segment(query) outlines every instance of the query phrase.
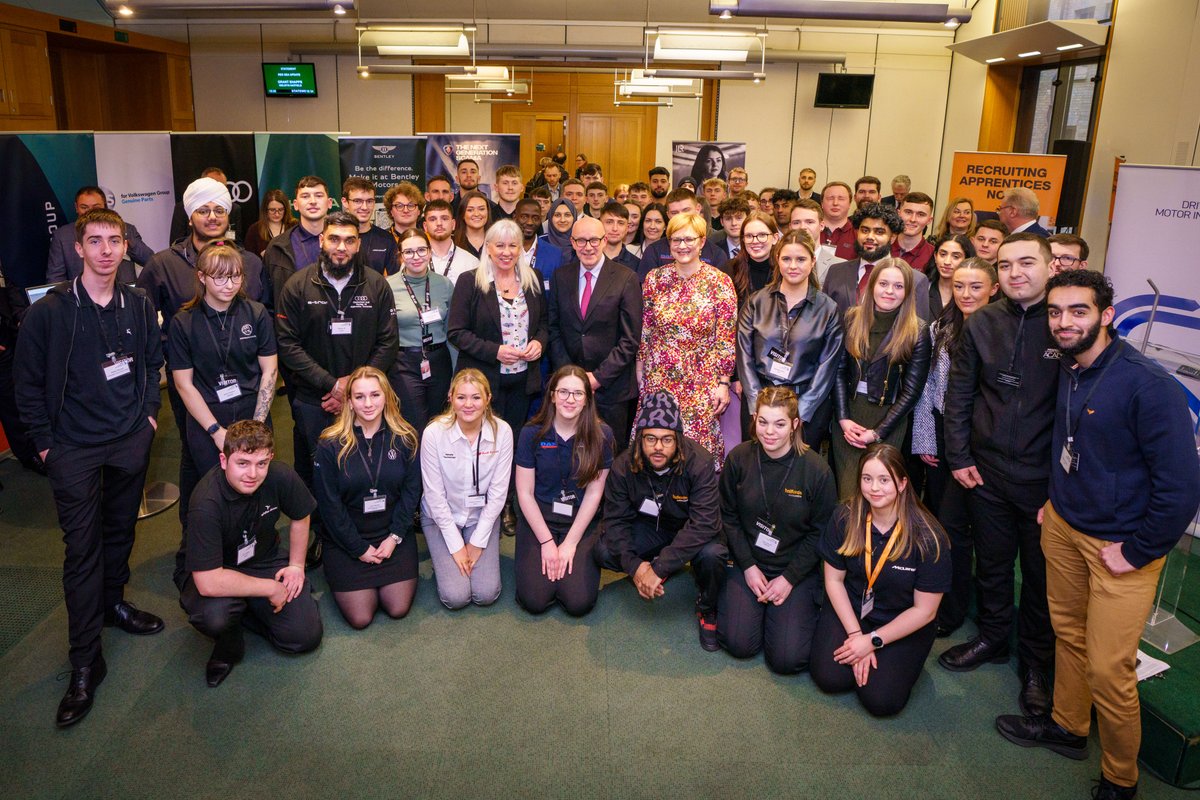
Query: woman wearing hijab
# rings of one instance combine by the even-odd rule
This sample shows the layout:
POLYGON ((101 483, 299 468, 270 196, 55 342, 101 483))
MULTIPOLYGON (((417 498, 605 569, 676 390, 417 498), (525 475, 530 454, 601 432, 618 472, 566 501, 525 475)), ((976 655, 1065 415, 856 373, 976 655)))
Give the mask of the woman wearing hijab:
POLYGON ((559 266, 575 259, 574 252, 570 241, 571 231, 578 214, 574 206, 570 201, 561 198, 552 204, 548 218, 547 233, 538 237, 537 256, 537 268, 547 280, 559 266))

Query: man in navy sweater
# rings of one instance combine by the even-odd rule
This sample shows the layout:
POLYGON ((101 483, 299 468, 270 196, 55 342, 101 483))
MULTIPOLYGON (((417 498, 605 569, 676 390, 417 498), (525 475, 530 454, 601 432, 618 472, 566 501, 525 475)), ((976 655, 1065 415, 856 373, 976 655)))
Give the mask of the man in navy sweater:
POLYGON ((1075 759, 1086 758, 1092 705, 1096 708, 1102 755, 1098 798, 1133 798, 1136 794, 1141 727, 1135 666, 1138 644, 1167 554, 1186 531, 1200 499, 1200 472, 1191 417, 1181 387, 1165 370, 1109 332, 1114 313, 1112 284, 1098 272, 1078 269, 1058 273, 1048 284, 1048 316, 1050 332, 1063 355, 1052 439, 1053 462, 1041 538, 1046 560, 1047 596, 1056 642, 1053 714, 1038 717, 1000 716, 995 723, 1004 737, 1023 746, 1041 746, 1075 759))

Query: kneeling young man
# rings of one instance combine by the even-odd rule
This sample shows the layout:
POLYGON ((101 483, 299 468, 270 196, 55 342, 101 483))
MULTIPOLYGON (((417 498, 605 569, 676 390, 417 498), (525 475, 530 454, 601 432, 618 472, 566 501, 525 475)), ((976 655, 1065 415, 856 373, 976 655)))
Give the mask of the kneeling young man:
POLYGON ((309 517, 317 503, 293 469, 274 460, 273 432, 263 423, 248 419, 229 426, 219 464, 202 477, 191 498, 187 536, 178 555, 175 580, 180 589, 180 604, 195 628, 216 641, 205 671, 209 687, 220 685, 244 654, 243 624, 262 635, 277 649, 286 653, 304 653, 318 647, 324 628, 304 570, 309 530, 309 517), (290 519, 288 554, 282 553, 275 527, 280 512, 290 519))
POLYGON ((690 561, 699 592, 696 604, 701 647, 709 651, 717 651, 716 606, 728 553, 718 538, 721 524, 718 478, 712 456, 699 444, 683 435, 679 407, 672 394, 660 390, 645 397, 635 425, 634 445, 614 460, 604 491, 605 532, 592 553, 600 567, 629 573, 641 598, 651 601, 665 593, 664 581, 690 561))

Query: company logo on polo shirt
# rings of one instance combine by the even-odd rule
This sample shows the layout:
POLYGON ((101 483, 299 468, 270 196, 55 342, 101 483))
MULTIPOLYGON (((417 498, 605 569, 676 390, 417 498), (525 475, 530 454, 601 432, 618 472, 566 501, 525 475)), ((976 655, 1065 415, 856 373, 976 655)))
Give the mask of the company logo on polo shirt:
POLYGON ((260 515, 261 518, 279 509, 277 506, 273 506, 268 504, 265 509, 260 515))
POLYGON ((554 449, 558 447, 557 442, 553 441, 541 441, 538 446, 542 449, 554 449))
POLYGON ((349 306, 350 309, 372 309, 373 307, 369 298, 365 295, 355 295, 349 306))
POLYGON ((891 568, 895 570, 907 572, 915 572, 917 571, 915 567, 908 566, 904 566, 897 564, 892 564, 891 568))
POLYGON ((387 451, 387 458, 392 461, 396 460, 398 456, 398 452, 393 448, 387 451))
POLYGON ((803 497, 803 494, 801 490, 789 488, 785 488, 784 493, 789 496, 796 497, 803 497))
POLYGON ((1042 356, 1043 359, 1052 360, 1056 360, 1061 359, 1062 354, 1060 350, 1056 348, 1047 348, 1044 352, 1042 356))
POLYGON ((241 326, 241 333, 244 337, 248 337, 254 335, 254 329, 252 324, 248 323, 241 326))

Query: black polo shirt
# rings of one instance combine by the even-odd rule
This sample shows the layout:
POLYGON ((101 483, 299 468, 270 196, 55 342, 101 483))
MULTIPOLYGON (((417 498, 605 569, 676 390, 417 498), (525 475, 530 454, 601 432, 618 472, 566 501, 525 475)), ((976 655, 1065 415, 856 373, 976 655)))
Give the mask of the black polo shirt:
MULTIPOLYGON (((514 454, 514 461, 517 466, 535 470, 535 481, 534 496, 541 503, 550 504, 558 501, 564 492, 568 495, 574 495, 574 505, 578 508, 583 498, 583 490, 577 484, 574 465, 574 452, 578 435, 564 441, 552 425, 545 436, 538 436, 538 427, 531 422, 522 428, 514 454)), ((610 469, 613 460, 614 437, 608 425, 602 423, 603 443, 602 469, 610 469)))
POLYGON ((258 357, 278 354, 273 325, 264 305, 252 300, 236 298, 226 312, 218 312, 205 302, 177 314, 169 331, 169 369, 174 370, 193 370, 193 383, 207 405, 212 406, 222 402, 217 393, 220 376, 237 380, 240 390, 239 396, 223 402, 235 403, 257 395, 262 375, 258 357))
POLYGON ((372 268, 385 275, 397 272, 399 267, 396 239, 392 232, 373 225, 365 232, 360 234, 360 254, 364 261, 372 268))
POLYGON ((232 487, 220 466, 215 467, 202 478, 191 496, 186 537, 177 560, 187 574, 228 567, 256 577, 273 577, 276 571, 287 563, 287 556, 279 551, 276 523, 281 513, 291 520, 304 519, 316 509, 316 501, 292 468, 280 461, 272 461, 266 478, 253 495, 244 495, 232 487), (253 555, 239 565, 238 550, 250 542, 256 543, 253 555))

